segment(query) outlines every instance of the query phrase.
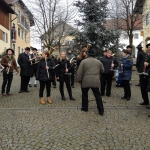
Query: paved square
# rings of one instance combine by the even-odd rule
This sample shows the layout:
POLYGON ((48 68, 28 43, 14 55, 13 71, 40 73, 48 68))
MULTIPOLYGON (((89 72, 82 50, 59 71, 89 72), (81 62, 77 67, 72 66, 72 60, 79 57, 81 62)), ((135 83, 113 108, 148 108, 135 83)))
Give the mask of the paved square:
MULTIPOLYGON (((52 88, 51 94, 51 98, 53 101, 52 105, 48 104, 44 105, 39 104, 38 91, 40 86, 29 88, 30 93, 18 93, 20 83, 20 79, 19 75, 15 76, 12 85, 11 92, 15 95, 8 97, 4 97, 0 96, 0 150, 145 150, 150 150, 150 120, 147 116, 150 112, 145 107, 138 104, 142 101, 140 92, 140 88, 135 86, 138 82, 138 76, 135 70, 133 73, 131 89, 132 96, 130 101, 122 100, 120 99, 123 94, 123 89, 115 86, 115 81, 113 82, 112 91, 112 95, 110 98, 105 96, 103 98, 105 112, 104 116, 100 116, 97 111, 95 101, 91 91, 89 97, 89 112, 80 112, 81 104, 81 94, 80 87, 76 84, 73 89, 73 95, 76 99, 76 101, 70 101, 67 92, 66 95, 67 101, 62 101, 59 92, 58 84, 56 89, 52 88)), ((0 75, 0 81, 2 84, 2 75, 0 75)))

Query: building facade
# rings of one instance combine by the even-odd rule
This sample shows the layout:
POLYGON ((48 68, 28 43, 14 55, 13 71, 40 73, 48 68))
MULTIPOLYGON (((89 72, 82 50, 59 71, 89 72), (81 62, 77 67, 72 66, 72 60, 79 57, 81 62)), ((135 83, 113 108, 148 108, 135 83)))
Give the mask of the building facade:
POLYGON ((1 55, 5 52, 7 48, 11 47, 10 36, 10 23, 11 21, 10 14, 15 14, 15 13, 11 7, 3 0, 1 0, 0 5, 0 53, 1 55))
MULTIPOLYGON (((15 31, 15 37, 12 36, 11 39, 11 47, 14 49, 16 58, 17 58, 19 54, 23 52, 25 47, 30 47, 30 27, 34 25, 33 15, 31 13, 28 9, 27 7, 22 0, 17 0, 19 1, 13 0, 6 0, 8 4, 12 5, 12 9, 14 10, 17 15, 17 18, 15 14, 11 15, 12 24, 11 22, 12 28, 14 27, 15 31)), ((13 33, 12 34, 13 36, 13 33)))
POLYGON ((142 34, 143 38, 143 49, 146 50, 146 44, 149 43, 150 43, 150 8, 149 10, 150 6, 150 0, 144 0, 140 1, 142 0, 138 0, 136 1, 135 12, 138 13, 142 14, 143 22, 143 30, 141 34, 142 34))

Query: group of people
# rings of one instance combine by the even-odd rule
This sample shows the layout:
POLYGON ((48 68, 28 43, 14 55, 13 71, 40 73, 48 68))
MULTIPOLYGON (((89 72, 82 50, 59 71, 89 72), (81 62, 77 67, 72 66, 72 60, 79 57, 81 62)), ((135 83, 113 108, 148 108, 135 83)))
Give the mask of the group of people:
MULTIPOLYGON (((77 83, 81 86, 82 96, 82 111, 88 111, 88 92, 90 88, 91 88, 95 97, 97 105, 98 110, 100 115, 104 115, 104 109, 101 96, 105 95, 109 97, 111 96, 112 79, 114 75, 115 70, 118 68, 119 75, 123 81, 124 95, 120 98, 123 99, 130 100, 131 96, 130 79, 131 81, 133 62, 132 52, 132 48, 133 47, 129 46, 122 51, 122 58, 120 64, 113 56, 111 50, 105 50, 102 57, 99 60, 95 58, 95 53, 92 45, 88 50, 87 46, 83 46, 81 52, 76 61, 76 65, 78 66, 77 77, 77 83)), ((50 56, 49 51, 43 51, 41 56, 38 55, 36 47, 32 49, 32 54, 30 54, 30 48, 26 47, 23 53, 19 54, 18 59, 18 63, 20 67, 20 72, 21 80, 20 89, 19 93, 25 92, 29 92, 28 87, 32 87, 32 80, 33 76, 35 77, 34 82, 34 87, 37 87, 37 79, 39 82, 39 98, 41 104, 46 104, 43 97, 44 97, 43 93, 46 86, 46 99, 49 104, 54 103, 51 99, 51 83, 56 88, 56 80, 59 81, 59 88, 61 99, 65 101, 66 99, 64 92, 64 82, 66 86, 70 100, 75 100, 72 94, 72 88, 74 88, 74 63, 69 62, 75 57, 70 48, 66 52, 62 51, 57 59, 50 56)), ((15 69, 17 74, 19 73, 16 61, 13 56, 14 52, 10 47, 6 52, 8 54, 2 57, 1 65, 4 66, 3 75, 2 92, 2 96, 11 95, 10 90, 11 84, 13 77, 13 70, 15 69)), ((148 52, 147 54, 143 52, 141 54, 139 45, 137 48, 139 49, 136 66, 138 71, 142 73, 144 71, 146 72, 150 67, 150 44, 147 45, 148 52)), ((142 96, 144 102, 140 103, 142 105, 149 105, 148 93, 146 88, 148 85, 148 77, 143 74, 140 77, 140 84, 142 96)), ((150 109, 150 106, 146 107, 150 109)))

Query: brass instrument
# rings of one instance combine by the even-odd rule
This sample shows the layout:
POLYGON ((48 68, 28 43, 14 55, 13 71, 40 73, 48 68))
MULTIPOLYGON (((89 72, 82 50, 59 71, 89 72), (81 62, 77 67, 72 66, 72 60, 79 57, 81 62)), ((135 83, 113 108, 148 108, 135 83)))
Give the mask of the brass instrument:
POLYGON ((71 68, 74 64, 75 64, 77 60, 76 57, 72 57, 70 61, 71 68))
POLYGON ((88 43, 87 46, 87 50, 89 50, 90 49, 92 45, 88 43))

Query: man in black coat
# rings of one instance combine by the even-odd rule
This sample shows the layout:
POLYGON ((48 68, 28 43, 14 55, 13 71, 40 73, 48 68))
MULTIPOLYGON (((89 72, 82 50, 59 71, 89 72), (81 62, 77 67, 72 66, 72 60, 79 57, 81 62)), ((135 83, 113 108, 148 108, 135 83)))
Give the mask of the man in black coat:
MULTIPOLYGON (((136 63, 136 67, 138 72, 141 73, 143 68, 142 69, 143 65, 142 62, 143 64, 143 58, 144 60, 146 53, 141 49, 144 48, 140 45, 137 46, 138 51, 136 63)), ((140 81, 139 84, 135 85, 137 86, 140 86, 140 81)))
POLYGON ((105 88, 106 90, 106 94, 109 98, 111 95, 111 90, 112 82, 112 78, 114 74, 114 73, 115 72, 110 70, 118 67, 118 63, 117 60, 112 57, 112 51, 108 50, 106 56, 103 56, 100 60, 102 63, 104 67, 104 71, 105 69, 104 73, 101 74, 101 80, 100 78, 101 82, 101 96, 104 96, 105 94, 105 88))
POLYGON ((18 62, 19 66, 20 64, 20 69, 21 83, 21 87, 19 93, 25 92, 29 92, 28 89, 28 84, 31 76, 32 78, 33 74, 33 65, 31 65, 33 61, 31 60, 30 59, 31 55, 30 57, 30 48, 28 47, 26 47, 25 50, 26 51, 20 54, 19 53, 18 62))

